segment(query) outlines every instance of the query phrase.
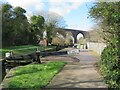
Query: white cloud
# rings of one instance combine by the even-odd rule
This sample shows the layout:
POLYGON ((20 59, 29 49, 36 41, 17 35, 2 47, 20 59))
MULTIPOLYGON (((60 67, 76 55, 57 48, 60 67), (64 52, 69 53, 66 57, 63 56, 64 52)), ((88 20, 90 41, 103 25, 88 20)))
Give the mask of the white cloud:
MULTIPOLYGON (((35 14, 42 12, 40 11, 44 11, 47 7, 48 9, 48 11, 59 14, 59 15, 64 16, 68 14, 72 11, 77 9, 85 2, 89 2, 94 0, 6 0, 7 2, 11 4, 11 5, 15 7, 18 6, 22 7, 23 8, 27 11, 26 16, 27 14, 28 20, 33 14, 37 15, 35 14), (46 1, 48 3, 50 3, 45 5, 46 1), (45 6, 48 5, 50 6, 45 6)), ((77 26, 73 24, 71 26, 70 22, 69 25, 68 23, 69 27, 77 29, 88 30, 88 28, 86 28, 85 24, 82 25, 82 29, 78 24, 77 26)))
POLYGON ((19 6, 25 9, 27 12, 26 14, 28 18, 29 17, 32 16, 33 12, 31 11, 39 11, 43 10, 45 5, 44 4, 41 0, 23 0, 25 1, 21 0, 6 0, 7 2, 11 4, 11 5, 15 7, 18 6, 19 6))
POLYGON ((41 3, 35 6, 34 4, 35 7, 35 10, 38 11, 43 10, 45 5, 43 4, 45 3, 41 3))
POLYGON ((97 1, 99 0, 48 0, 51 2, 59 2, 57 3, 62 2, 88 2, 97 1))
POLYGON ((16 6, 20 6, 24 8, 25 9, 34 8, 41 7, 41 9, 43 9, 43 5, 44 6, 41 0, 23 0, 25 1, 21 0, 5 0, 8 2, 12 5, 16 7, 16 6))
POLYGON ((27 15, 29 15, 29 12, 34 11, 35 12, 39 12, 44 10, 44 8, 48 7, 48 6, 45 7, 45 2, 49 3, 50 6, 49 6, 49 11, 52 12, 56 13, 62 16, 63 16, 71 12, 71 11, 76 9, 86 1, 87 0, 51 0, 47 1, 41 0, 23 0, 25 1, 21 0, 5 0, 8 2, 13 6, 15 6, 13 7, 19 6, 23 8, 27 11, 27 15))
MULTIPOLYGON (((74 2, 74 0, 65 0, 67 1, 63 0, 55 0, 57 1, 54 0, 50 0, 50 6, 49 11, 52 12, 56 13, 62 16, 63 16, 69 13, 73 10, 74 10, 80 7, 84 2, 84 0, 83 0, 79 2, 74 2), (68 1, 69 1, 69 2, 68 3, 68 1)), ((75 0, 78 1, 80 0, 75 0)))
POLYGON ((74 23, 70 22, 67 22, 67 24, 68 26, 64 28, 71 29, 72 29, 84 31, 88 31, 92 30, 93 25, 90 26, 88 23, 76 23, 72 22, 74 23))

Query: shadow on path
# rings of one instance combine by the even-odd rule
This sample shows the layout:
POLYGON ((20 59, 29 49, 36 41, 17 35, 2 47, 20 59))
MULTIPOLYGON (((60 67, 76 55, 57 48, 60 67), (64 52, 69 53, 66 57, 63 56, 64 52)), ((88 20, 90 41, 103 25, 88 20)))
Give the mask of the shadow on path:
POLYGON ((103 79, 101 75, 97 72, 95 67, 94 64, 97 63, 100 59, 100 57, 91 51, 90 50, 86 51, 88 50, 82 50, 79 54, 75 55, 72 56, 80 60, 79 62, 75 62, 69 63, 64 67, 62 71, 55 76, 50 83, 46 88, 64 88, 62 87, 67 88, 107 88, 107 86, 103 81, 103 79))

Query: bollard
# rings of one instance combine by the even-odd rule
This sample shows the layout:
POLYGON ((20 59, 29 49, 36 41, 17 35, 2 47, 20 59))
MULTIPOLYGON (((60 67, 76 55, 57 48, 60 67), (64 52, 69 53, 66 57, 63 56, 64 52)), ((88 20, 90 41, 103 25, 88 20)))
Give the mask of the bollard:
POLYGON ((5 56, 6 58, 11 56, 12 55, 8 52, 4 54, 6 55, 5 56))
POLYGON ((37 58, 36 62, 41 63, 40 58, 40 52, 37 48, 36 54, 37 58))
POLYGON ((5 56, 6 58, 9 57, 13 55, 13 51, 11 49, 11 51, 6 53, 5 56))

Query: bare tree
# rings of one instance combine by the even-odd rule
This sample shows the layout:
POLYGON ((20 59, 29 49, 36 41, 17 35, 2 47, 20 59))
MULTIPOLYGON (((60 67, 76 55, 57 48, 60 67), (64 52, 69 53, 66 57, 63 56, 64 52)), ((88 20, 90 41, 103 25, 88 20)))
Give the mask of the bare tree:
POLYGON ((91 31, 89 31, 89 41, 96 42, 104 42, 103 37, 104 39, 103 30, 102 28, 101 28, 97 25, 93 27, 91 31))

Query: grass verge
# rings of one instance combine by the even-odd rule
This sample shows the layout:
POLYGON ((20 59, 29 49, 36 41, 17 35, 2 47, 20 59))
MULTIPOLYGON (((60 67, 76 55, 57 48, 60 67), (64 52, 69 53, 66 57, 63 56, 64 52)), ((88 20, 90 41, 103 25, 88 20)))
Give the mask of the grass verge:
POLYGON ((3 56, 1 57, 0 58, 4 58, 5 57, 5 53, 10 52, 12 49, 13 53, 13 54, 18 55, 27 54, 35 52, 37 49, 38 47, 40 51, 47 51, 51 50, 51 51, 55 49, 55 46, 45 46, 47 47, 43 46, 39 46, 29 45, 24 45, 20 46, 14 46, 8 47, 1 49, 0 50, 0 54, 3 56))
POLYGON ((41 88, 45 87, 56 74, 63 68, 66 63, 67 62, 62 62, 58 61, 60 62, 51 62, 44 64, 36 64, 24 66, 15 70, 14 75, 10 80, 6 86, 4 87, 9 88, 41 88))

